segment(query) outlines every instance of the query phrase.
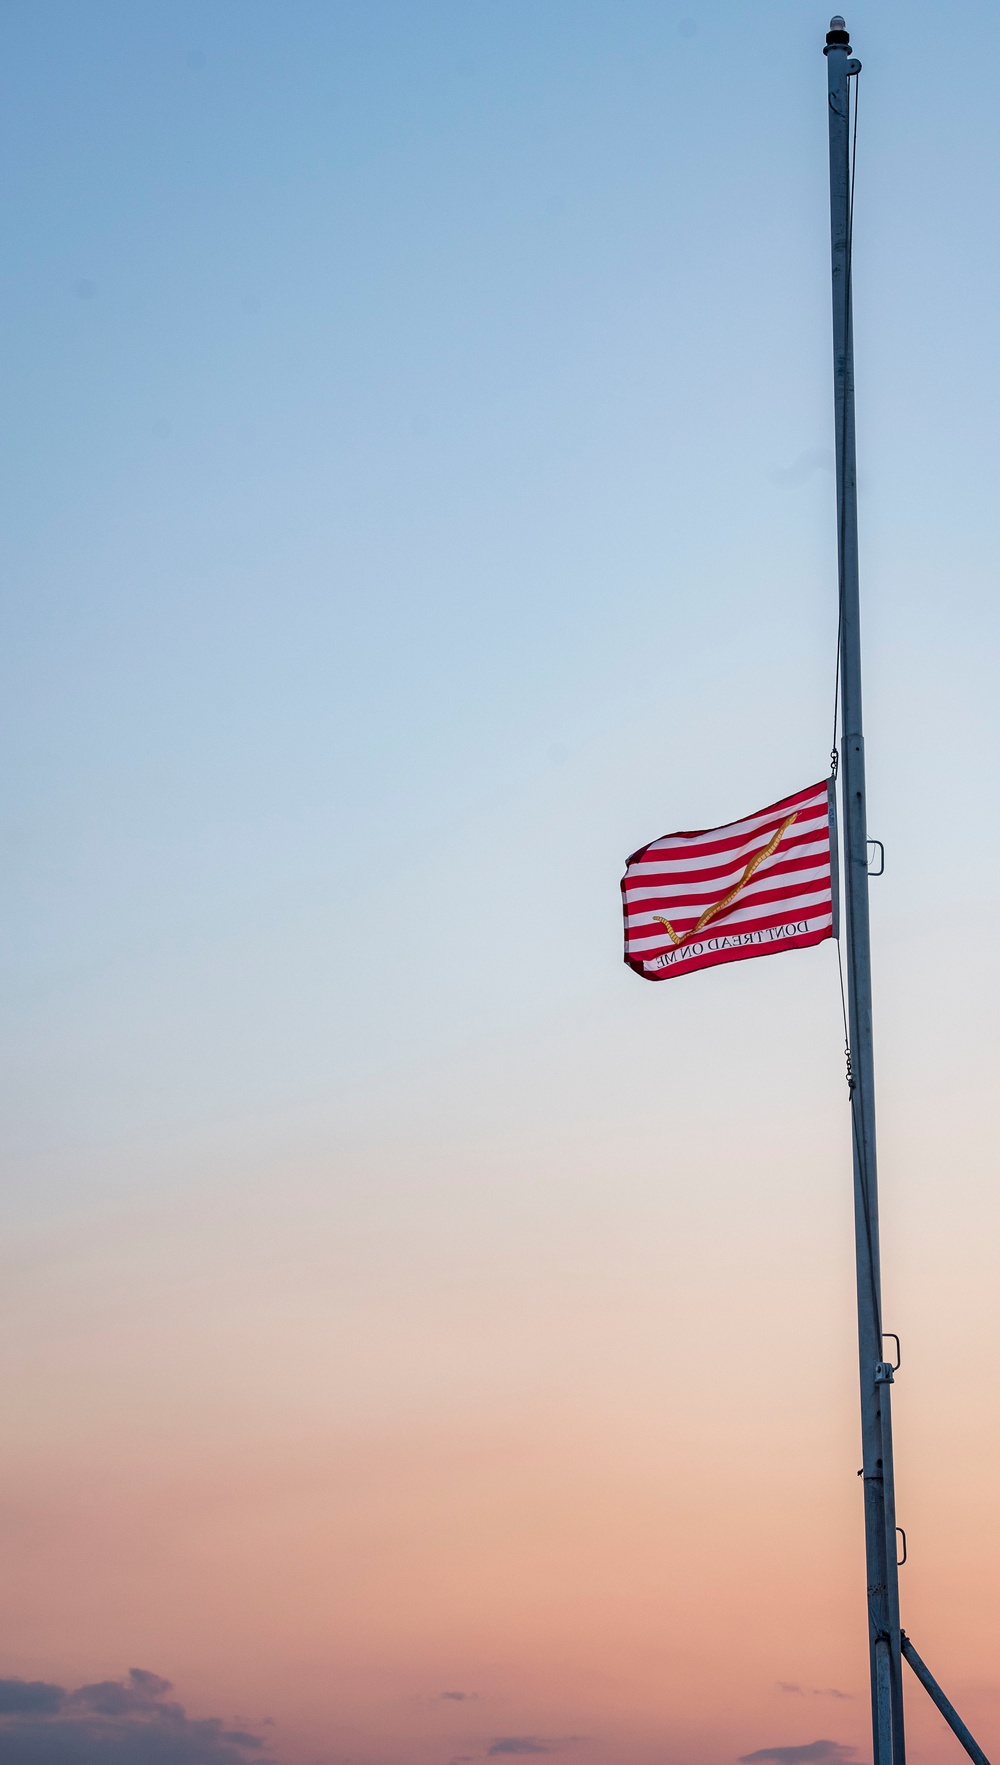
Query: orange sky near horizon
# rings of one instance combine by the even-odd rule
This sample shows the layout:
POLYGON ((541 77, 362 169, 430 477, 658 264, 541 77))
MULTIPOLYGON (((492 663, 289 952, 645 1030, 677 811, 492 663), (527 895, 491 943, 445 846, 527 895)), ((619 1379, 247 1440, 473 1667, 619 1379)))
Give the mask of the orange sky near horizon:
MULTIPOLYGON (((135 1664, 172 1678, 188 1710, 260 1725, 286 1762, 477 1759, 506 1738, 596 1761, 717 1760, 823 1738, 868 1755, 847 1145, 833 1023, 814 1027, 802 1064, 829 1040, 825 1100, 745 1096, 740 1142, 729 1112, 647 1108, 609 1121, 572 1093, 593 1029, 562 1030, 547 1056, 570 1105, 544 1143, 500 1119, 487 1143, 428 1142, 427 1118, 456 1086, 474 1112, 483 1075, 467 1063, 356 1106, 337 1155, 304 1151, 293 1165, 262 1158, 210 1186, 193 1180, 190 1149, 169 1149, 187 1176, 180 1192, 27 1231, 4 1269, 8 1459, 3 1617, 9 1672, 25 1678, 102 1679, 135 1664)), ((903 1575, 904 1620, 986 1748, 995 1745, 1000 1708, 992 1676, 998 1632, 990 1596, 1000 1550, 991 1496, 1000 1436, 978 1401, 984 1366, 964 1352, 970 1331, 990 1358, 991 1250, 935 1216, 936 1145, 908 1145, 898 1128, 885 1164, 888 1316, 904 1337, 896 1410, 900 1511, 912 1554, 903 1575), (934 1254, 895 1218, 902 1155, 921 1177, 934 1254)), ((668 1055, 681 1086, 713 1046, 722 1070, 748 1051, 739 1019, 771 981, 799 1008, 832 978, 829 948, 730 971, 678 1044, 686 998, 653 996, 675 1014, 668 1055)), ((628 1035, 629 994, 601 1038, 619 1083, 653 1080, 658 1055, 628 1035)), ((910 1750, 917 1765, 950 1757, 951 1739, 915 1684, 910 1692, 910 1750)), ((524 1095, 537 1047, 502 1049, 489 1085, 524 1095)))

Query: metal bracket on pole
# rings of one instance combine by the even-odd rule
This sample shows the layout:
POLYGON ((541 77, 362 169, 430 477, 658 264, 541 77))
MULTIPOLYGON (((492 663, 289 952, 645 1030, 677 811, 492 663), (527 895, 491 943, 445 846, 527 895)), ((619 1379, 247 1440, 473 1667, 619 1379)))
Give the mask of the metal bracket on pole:
POLYGON ((896 1359, 893 1368, 894 1372, 900 1369, 901 1363, 901 1351, 900 1338, 895 1332, 889 1331, 882 1331, 882 1341, 889 1340, 893 1340, 896 1346, 896 1359))
POLYGON ((905 1632, 901 1632, 901 1653, 964 1748, 976 1765, 989 1765, 989 1761, 915 1649, 905 1632))

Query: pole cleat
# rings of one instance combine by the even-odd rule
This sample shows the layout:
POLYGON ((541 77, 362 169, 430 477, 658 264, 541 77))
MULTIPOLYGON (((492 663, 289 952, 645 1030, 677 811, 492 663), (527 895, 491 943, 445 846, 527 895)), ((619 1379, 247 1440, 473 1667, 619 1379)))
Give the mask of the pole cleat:
POLYGON ((874 1367, 874 1381, 876 1385, 894 1383, 894 1369, 892 1363, 885 1361, 877 1361, 874 1367))

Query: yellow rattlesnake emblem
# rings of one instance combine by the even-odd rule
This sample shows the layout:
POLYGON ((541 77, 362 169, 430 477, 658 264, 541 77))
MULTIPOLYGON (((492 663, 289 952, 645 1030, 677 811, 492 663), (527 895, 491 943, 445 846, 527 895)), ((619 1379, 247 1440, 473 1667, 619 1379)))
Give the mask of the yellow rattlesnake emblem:
POLYGON ((726 909, 744 888, 762 862, 772 855, 787 830, 797 818, 793 812, 780 826, 766 845, 749 860, 739 881, 721 900, 705 910, 692 929, 681 935, 676 934, 669 921, 658 913, 652 917, 664 926, 675 947, 680 945, 687 939, 698 935, 711 919, 726 909))

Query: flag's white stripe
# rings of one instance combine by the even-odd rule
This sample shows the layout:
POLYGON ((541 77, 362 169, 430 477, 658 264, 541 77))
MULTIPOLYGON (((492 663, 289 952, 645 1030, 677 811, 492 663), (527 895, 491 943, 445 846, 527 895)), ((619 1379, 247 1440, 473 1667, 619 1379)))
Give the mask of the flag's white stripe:
MULTIPOLYGON (((832 887, 826 877, 812 879, 800 878, 790 879, 790 886, 779 893, 774 901, 763 900, 763 890, 756 894, 748 890, 740 895, 729 907, 721 911, 718 918, 752 909, 756 912, 780 911, 785 903, 809 896, 813 899, 832 898, 832 887)), ((669 919, 675 913, 682 918, 686 916, 694 922, 713 903, 701 901, 682 903, 672 899, 658 899, 654 897, 636 905, 628 904, 628 923, 649 922, 651 915, 663 911, 669 919)))
MULTIPOLYGON (((688 845, 672 850, 656 849, 655 856, 648 854, 628 867, 626 876, 656 874, 662 871, 682 873, 694 869, 714 868, 720 865, 742 866, 757 852, 763 849, 759 835, 742 844, 722 851, 695 850, 688 845)), ((787 832, 774 851, 786 856, 797 850, 815 849, 828 841, 828 829, 825 818, 811 827, 797 827, 787 832)))
MULTIPOLYGON (((670 851, 686 852, 733 842, 759 841, 776 832, 783 819, 768 815, 746 825, 740 824, 688 835, 677 833, 664 836, 651 842, 644 850, 646 854, 670 851)), ((813 828, 822 825, 829 820, 828 806, 825 801, 797 812, 791 824, 797 831, 803 827, 813 828)))
MULTIPOLYGON (((723 851, 711 851, 707 845, 651 845, 643 858, 638 858, 628 868, 628 875, 657 870, 706 870, 716 865, 746 861, 768 844, 758 832, 753 838, 746 838, 741 845, 727 845, 723 851)), ((773 851, 784 852, 793 851, 797 845, 817 845, 824 840, 830 840, 825 814, 822 820, 795 826, 782 835, 773 851)))
POLYGON ((707 927, 695 937, 691 937, 677 947, 650 940, 631 941, 629 945, 629 955, 644 957, 645 952, 655 950, 657 954, 669 949, 690 950, 693 945, 706 944, 713 939, 756 937, 760 934, 766 941, 770 941, 769 932, 791 927, 800 928, 798 936, 832 927, 832 911, 828 905, 820 911, 804 912, 791 919, 770 920, 749 931, 736 927, 707 927))
POLYGON ((814 927, 818 921, 831 919, 832 905, 828 902, 802 904, 794 913, 751 916, 713 923, 698 932, 688 929, 679 933, 680 946, 673 946, 673 940, 668 939, 661 928, 644 928, 644 935, 637 930, 629 937, 628 948, 630 953, 673 947, 683 947, 686 942, 702 941, 713 936, 736 935, 744 931, 775 925, 800 924, 814 927))
MULTIPOLYGON (((689 925, 673 928, 679 937, 714 937, 715 932, 731 932, 747 925, 784 925, 787 920, 814 920, 823 913, 828 919, 832 912, 832 901, 819 899, 801 903, 786 913, 735 913, 731 920, 714 920, 697 932, 689 925)), ((660 925, 638 925, 631 928, 628 943, 629 950, 649 950, 650 944, 664 944, 668 936, 660 925)), ((674 943, 674 939, 668 939, 668 943, 674 943)))
MULTIPOLYGON (((653 894, 664 897, 703 892, 724 894, 731 882, 738 883, 747 866, 743 863, 729 871, 706 877, 697 872, 688 872, 681 876, 660 878, 644 871, 628 872, 624 884, 626 892, 631 898, 653 894)), ((802 873, 830 873, 831 867, 829 849, 802 849, 796 854, 776 853, 756 867, 744 887, 756 887, 766 877, 773 887, 802 873)))
MULTIPOLYGON (((724 868, 704 862, 681 865, 665 865, 635 866, 625 873, 624 886, 626 890, 657 888, 662 892, 683 888, 717 888, 721 893, 740 880, 753 853, 739 855, 735 862, 724 868), (705 877, 706 870, 715 873, 705 877)), ((830 868, 829 845, 817 843, 807 845, 800 842, 786 846, 782 845, 756 868, 751 882, 761 875, 771 875, 778 865, 796 864, 800 868, 811 868, 819 864, 830 868)))
MULTIPOLYGON (((749 934, 750 941, 745 943, 730 943, 728 947, 737 958, 753 955, 767 955, 795 946, 796 937, 806 937, 817 940, 832 933, 832 919, 829 915, 825 923, 810 920, 808 928, 801 931, 791 930, 787 936, 772 937, 767 927, 759 934, 749 934)), ((697 940, 695 947, 682 946, 676 951, 674 963, 663 963, 662 958, 669 953, 658 950, 655 956, 637 958, 647 972, 662 972, 676 968, 682 971, 685 966, 710 966, 722 959, 726 949, 726 945, 713 949, 697 947, 708 938, 707 932, 702 940, 697 940)))
MULTIPOLYGON (((665 891, 661 888, 628 889, 625 895, 630 918, 641 912, 647 903, 659 910, 692 911, 696 918, 709 906, 722 899, 726 891, 716 895, 711 885, 700 885, 696 894, 688 890, 665 891)), ((809 883, 826 883, 830 887, 830 867, 828 863, 812 868, 802 867, 793 872, 775 876, 761 868, 735 899, 740 902, 752 901, 764 893, 779 890, 786 894, 796 892, 809 883)))
POLYGON ((677 946, 649 941, 629 945, 627 954, 630 958, 646 961, 666 953, 675 948, 680 956, 685 952, 706 953, 695 948, 714 942, 715 949, 740 947, 748 948, 752 945, 777 946, 779 939, 770 937, 772 932, 783 932, 786 937, 832 932, 832 915, 828 912, 824 915, 802 916, 798 919, 745 929, 735 928, 713 932, 710 928, 697 937, 677 946))
MULTIPOLYGON (((768 903, 748 903, 746 907, 730 909, 708 923, 698 935, 707 937, 750 921, 782 921, 792 918, 812 918, 824 912, 829 918, 832 912, 832 895, 825 893, 796 896, 791 899, 768 903)), ((646 947, 650 943, 663 943, 665 929, 650 914, 637 921, 628 920, 629 948, 646 947), (643 939, 641 933, 648 926, 650 935, 643 939)), ((680 924, 673 920, 674 930, 680 934, 689 933, 694 927, 680 924)))
MULTIPOLYGON (((753 933, 747 935, 754 938, 754 945, 730 945, 729 947, 777 949, 783 940, 771 940, 768 932, 787 923, 798 929, 789 932, 789 936, 806 935, 832 930, 832 913, 828 911, 823 915, 800 915, 798 921, 776 922, 774 926, 757 927, 753 933), (762 933, 761 944, 756 943, 756 929, 762 933)), ((726 938, 736 938, 740 936, 738 927, 729 931, 721 928, 716 932, 708 928, 696 938, 676 947, 680 957, 686 951, 690 954, 695 945, 707 945, 710 940, 717 939, 717 947, 727 947, 721 941, 726 938)), ((675 947, 650 940, 641 943, 629 943, 628 956, 645 961, 675 947)))
MULTIPOLYGON (((657 868, 628 870, 624 876, 624 889, 629 890, 658 890, 663 895, 671 895, 678 890, 727 890, 731 880, 737 884, 746 871, 746 863, 742 860, 726 870, 717 870, 713 865, 685 870, 680 875, 670 874, 661 875, 657 868)), ((795 851, 786 852, 780 847, 754 869, 747 884, 748 888, 760 878, 775 875, 795 875, 796 870, 829 870, 831 866, 831 850, 828 845, 799 845, 795 851)))

